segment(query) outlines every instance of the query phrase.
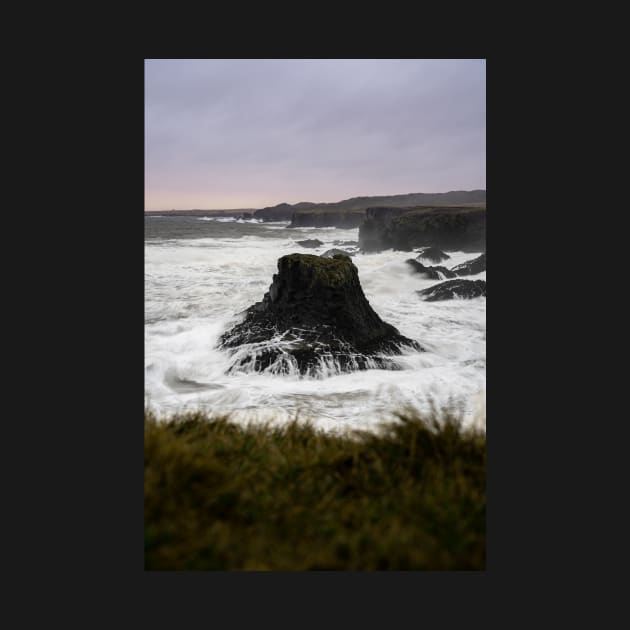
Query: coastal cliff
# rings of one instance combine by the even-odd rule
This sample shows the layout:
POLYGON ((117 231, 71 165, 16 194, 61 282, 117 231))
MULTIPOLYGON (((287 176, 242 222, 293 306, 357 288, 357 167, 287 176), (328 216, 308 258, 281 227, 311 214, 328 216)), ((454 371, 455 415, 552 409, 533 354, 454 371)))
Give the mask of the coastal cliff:
POLYGON ((286 203, 282 203, 275 206, 263 208, 255 211, 253 215, 253 218, 261 220, 265 222, 280 221, 289 221, 295 211, 295 206, 286 203))
POLYGON ((359 245, 364 252, 377 252, 389 248, 405 251, 411 251, 416 247, 429 246, 447 250, 478 251, 485 250, 486 208, 463 206, 450 207, 376 208, 367 208, 365 221, 359 228, 359 245))
POLYGON ((451 191, 444 193, 414 193, 385 196, 372 196, 356 197, 330 203, 301 202, 294 204, 282 203, 275 206, 267 207, 254 211, 254 218, 264 221, 291 221, 290 227, 335 227, 350 229, 358 227, 366 216, 366 209, 371 208, 407 210, 419 207, 459 206, 466 205, 485 206, 486 190, 473 190, 471 191, 451 191))
POLYGON ((344 229, 351 229, 359 227, 364 221, 366 216, 364 210, 347 210, 340 209, 336 210, 303 210, 292 213, 291 224, 286 227, 290 228, 311 227, 336 227, 344 229))

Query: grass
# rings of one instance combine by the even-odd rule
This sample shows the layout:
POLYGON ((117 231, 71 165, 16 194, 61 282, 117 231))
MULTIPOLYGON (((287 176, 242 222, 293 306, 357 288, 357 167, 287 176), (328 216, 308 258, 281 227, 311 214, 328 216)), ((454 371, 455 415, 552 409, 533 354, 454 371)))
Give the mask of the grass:
POLYGON ((485 566, 485 502, 486 456, 485 433, 465 429, 452 417, 424 419, 405 413, 377 433, 329 434, 297 421, 280 427, 265 425, 237 425, 227 418, 211 419, 201 413, 189 413, 158 422, 150 412, 144 412, 145 470, 145 569, 150 570, 266 570, 283 571, 316 570, 483 570, 485 566))

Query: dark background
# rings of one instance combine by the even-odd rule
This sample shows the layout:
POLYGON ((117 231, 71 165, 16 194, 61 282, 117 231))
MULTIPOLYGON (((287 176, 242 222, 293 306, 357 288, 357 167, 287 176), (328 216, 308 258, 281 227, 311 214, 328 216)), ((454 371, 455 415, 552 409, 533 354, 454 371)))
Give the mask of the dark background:
POLYGON ((21 216, 34 239, 27 244, 7 229, 4 237, 22 261, 34 247, 44 254, 35 273, 24 264, 6 268, 5 309, 21 320, 28 310, 28 344, 17 337, 20 363, 13 365, 5 394, 20 410, 4 419, 20 436, 4 438, 4 449, 13 453, 10 499, 16 507, 4 518, 13 531, 6 543, 17 564, 29 574, 25 616, 43 611, 51 620, 69 615, 145 625, 149 616, 170 608, 172 626, 194 612, 201 623, 239 625, 245 615, 255 624, 307 621, 355 628, 366 619, 383 627, 422 626, 435 613, 442 628, 475 620, 506 627, 561 627, 566 614, 583 604, 576 592, 585 563, 597 557, 600 544, 578 528, 586 519, 601 516, 605 503, 589 474, 597 466, 586 448, 596 439, 579 420, 567 396, 581 401, 585 383, 572 380, 565 390, 562 382, 582 359, 577 350, 589 342, 566 333, 576 318, 573 286, 555 281, 539 256, 556 251, 572 236, 572 225, 581 209, 591 211, 591 199, 568 195, 567 190, 580 185, 580 174, 566 164, 557 151, 574 137, 570 110, 557 107, 550 93, 570 73, 563 58, 539 58, 510 43, 508 34, 486 42, 486 32, 467 21, 460 36, 444 21, 431 51, 428 21, 400 13, 394 28, 373 31, 312 26, 316 39, 291 29, 254 39, 255 31, 228 30, 220 40, 221 20, 208 21, 210 32, 194 46, 180 30, 161 31, 161 45, 126 45, 112 32, 97 40, 104 48, 98 52, 88 49, 89 35, 61 56, 40 55, 29 68, 33 95, 19 91, 24 113, 42 134, 27 133, 11 116, 5 122, 19 132, 21 151, 11 155, 13 162, 27 167, 17 204, 4 212, 21 216), (144 183, 143 58, 309 57, 487 58, 487 164, 490 216, 487 233, 494 287, 488 307, 488 544, 487 571, 479 573, 340 574, 152 574, 143 572, 143 205, 144 183))

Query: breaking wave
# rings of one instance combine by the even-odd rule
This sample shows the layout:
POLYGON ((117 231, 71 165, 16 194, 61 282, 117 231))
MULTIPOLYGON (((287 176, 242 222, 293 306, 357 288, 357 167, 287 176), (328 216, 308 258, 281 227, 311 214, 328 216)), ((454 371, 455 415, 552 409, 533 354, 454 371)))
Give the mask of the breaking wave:
MULTIPOLYGON (((312 228, 285 229, 288 222, 262 223, 225 217, 209 218, 203 229, 203 238, 177 238, 177 218, 159 221, 160 237, 145 241, 145 400, 159 415, 190 409, 201 409, 215 414, 230 413, 236 420, 273 420, 294 418, 296 412, 328 430, 347 426, 363 428, 382 422, 403 405, 429 411, 431 404, 459 411, 468 423, 485 424, 486 298, 423 303, 414 292, 438 283, 415 275, 405 262, 408 253, 389 250, 375 254, 358 254, 353 257, 366 298, 377 313, 403 335, 418 341, 425 349, 425 353, 402 347, 403 354, 388 358, 393 369, 383 369, 375 364, 367 370, 345 372, 333 357, 321 356, 318 364, 308 375, 300 375, 284 341, 280 337, 264 344, 253 344, 230 350, 217 347, 222 334, 241 319, 244 310, 261 299, 271 283, 279 256, 296 252, 319 254, 336 246, 333 241, 358 241, 358 229, 312 228), (263 371, 257 371, 255 360, 270 344, 280 350, 276 361, 263 371), (316 237, 324 244, 316 249, 304 249, 295 241, 316 237)), ((448 252, 451 257, 445 265, 449 268, 476 257, 478 253, 448 252)), ((485 271, 468 279, 486 279, 485 271)))

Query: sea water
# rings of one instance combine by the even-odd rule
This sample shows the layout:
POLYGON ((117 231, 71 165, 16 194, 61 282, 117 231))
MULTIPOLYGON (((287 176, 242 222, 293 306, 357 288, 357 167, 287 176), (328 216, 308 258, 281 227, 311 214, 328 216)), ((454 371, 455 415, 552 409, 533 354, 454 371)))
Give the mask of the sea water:
MULTIPOLYGON (((230 353, 217 347, 220 335, 243 318, 243 310, 262 299, 277 271, 277 258, 294 252, 320 254, 331 248, 349 249, 333 241, 358 241, 358 229, 288 228, 286 222, 269 223, 223 217, 176 217, 166 215, 145 217, 145 404, 159 416, 198 408, 216 416, 229 413, 234 420, 282 422, 295 418, 308 419, 323 429, 368 428, 391 419, 396 411, 411 407, 425 413, 433 407, 452 410, 467 423, 485 427, 486 327, 486 297, 425 302, 415 292, 441 282, 417 275, 404 261, 419 254, 392 250, 352 256, 364 294, 380 318, 396 327, 402 335, 419 341, 425 352, 409 350, 395 358, 400 370, 374 369, 341 374, 329 369, 312 378, 293 373, 283 374, 258 373, 250 370, 227 374, 234 361, 230 353), (313 249, 297 245, 296 240, 319 239, 324 245, 313 249)), ((483 253, 447 251, 451 258, 438 264, 450 268, 483 253)), ((485 279, 486 272, 465 278, 485 279)))

